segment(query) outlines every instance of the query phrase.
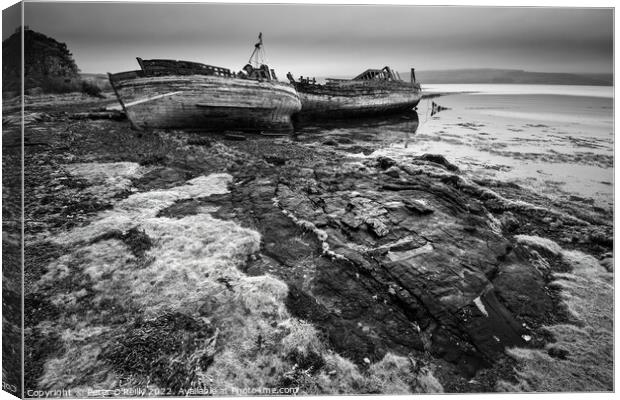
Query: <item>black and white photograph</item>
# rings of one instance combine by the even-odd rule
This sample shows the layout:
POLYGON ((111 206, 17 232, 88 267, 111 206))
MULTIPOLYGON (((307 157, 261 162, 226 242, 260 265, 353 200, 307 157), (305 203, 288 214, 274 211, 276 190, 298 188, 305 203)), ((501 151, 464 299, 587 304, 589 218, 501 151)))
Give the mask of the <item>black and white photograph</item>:
POLYGON ((412 3, 270 3, 260 2, 34 1, 2 2, 2 390, 20 398, 81 398, 297 396, 509 393, 614 392, 614 3, 585 5, 419 5, 412 3))

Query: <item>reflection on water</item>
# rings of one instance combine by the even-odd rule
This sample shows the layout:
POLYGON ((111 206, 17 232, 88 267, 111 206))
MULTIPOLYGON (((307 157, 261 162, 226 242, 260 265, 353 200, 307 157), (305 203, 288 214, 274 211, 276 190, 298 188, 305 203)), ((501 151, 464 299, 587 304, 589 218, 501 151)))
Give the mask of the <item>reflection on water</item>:
POLYGON ((449 110, 449 108, 448 107, 444 107, 440 105, 433 101, 432 100, 431 110, 431 114, 429 115, 433 116, 437 114, 442 111, 449 110))
POLYGON ((381 127, 399 125, 405 122, 409 123, 415 130, 419 121, 417 110, 412 110, 405 112, 393 114, 374 116, 364 116, 341 118, 336 119, 316 120, 296 124, 295 129, 295 136, 303 135, 311 133, 319 133, 322 131, 327 131, 337 129, 349 129, 353 130, 362 129, 373 129, 377 127, 381 127))
POLYGON ((463 93, 487 95, 491 94, 512 95, 559 95, 573 97, 596 97, 613 98, 614 94, 614 90, 613 86, 562 85, 526 84, 428 84, 423 86, 424 92, 445 93, 463 93))
MULTIPOLYGON (((553 94, 526 94, 520 91, 519 94, 457 94, 422 100, 415 111, 405 114, 380 117, 334 120, 297 127, 295 139, 313 146, 329 146, 336 150, 363 156, 383 155, 398 158, 427 153, 442 154, 455 163, 466 173, 480 177, 512 181, 552 196, 576 195, 593 199, 598 206, 613 206, 613 99, 605 96, 590 97, 553 94)), ((569 90, 590 93, 590 88, 569 90)))
POLYGON ((376 116, 312 121, 311 123, 297 124, 292 139, 304 143, 331 146, 350 153, 362 153, 367 155, 378 149, 397 143, 402 143, 406 149, 419 126, 419 117, 415 109, 407 112, 382 116, 376 116))

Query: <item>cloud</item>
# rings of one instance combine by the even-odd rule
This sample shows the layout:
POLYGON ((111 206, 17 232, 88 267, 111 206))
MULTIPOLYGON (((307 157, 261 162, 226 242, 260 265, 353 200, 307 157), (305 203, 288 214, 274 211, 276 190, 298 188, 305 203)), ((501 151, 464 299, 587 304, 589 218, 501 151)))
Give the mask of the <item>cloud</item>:
POLYGON ((407 69, 414 64, 421 68, 497 67, 549 71, 611 72, 613 53, 613 11, 608 9, 373 6, 234 4, 156 4, 90 3, 73 4, 53 3, 26 3, 26 21, 31 27, 68 44, 82 70, 102 73, 101 54, 106 54, 106 70, 119 71, 130 65, 135 68, 134 57, 138 55, 162 58, 183 58, 234 68, 240 67, 251 50, 258 32, 263 32, 270 62, 282 75, 284 70, 292 68, 304 75, 352 74, 367 67, 390 64, 399 69, 407 69))

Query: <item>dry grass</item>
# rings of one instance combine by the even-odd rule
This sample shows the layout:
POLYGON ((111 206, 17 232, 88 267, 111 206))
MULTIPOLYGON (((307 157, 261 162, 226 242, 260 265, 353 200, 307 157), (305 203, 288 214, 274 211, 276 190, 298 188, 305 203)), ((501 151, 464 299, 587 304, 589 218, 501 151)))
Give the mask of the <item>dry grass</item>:
POLYGON ((411 392, 418 393, 438 393, 443 391, 442 386, 432 374, 428 367, 423 365, 418 361, 395 355, 388 353, 381 361, 371 366, 369 371, 370 375, 369 381, 372 388, 378 393, 383 393, 406 394, 411 392))
POLYGON ((572 273, 554 274, 552 285, 561 288, 562 299, 572 316, 578 321, 580 326, 564 324, 550 326, 546 328, 553 336, 557 342, 548 344, 544 350, 515 348, 508 351, 521 362, 518 369, 519 383, 515 385, 503 381, 499 386, 500 390, 515 391, 558 392, 563 391, 613 391, 613 275, 605 270, 595 258, 578 251, 566 251, 554 242, 543 238, 520 236, 519 241, 535 248, 541 248, 555 255, 560 255, 565 262, 572 266, 572 273))
MULTIPOLYGON (((91 224, 52 238, 55 242, 75 246, 74 250, 49 265, 46 272, 37 283, 36 290, 48 293, 52 303, 62 311, 56 326, 45 328, 52 331, 62 331, 61 340, 65 351, 48 361, 39 383, 42 387, 49 388, 93 387, 108 383, 113 370, 124 370, 118 363, 106 363, 100 360, 118 359, 118 348, 113 345, 132 337, 126 323, 136 317, 147 319, 160 318, 170 312, 180 313, 190 318, 199 318, 206 299, 221 300, 220 304, 229 305, 234 299, 234 293, 230 293, 216 280, 222 276, 237 282, 247 295, 242 299, 249 303, 246 308, 262 309, 255 293, 262 283, 243 276, 236 267, 251 254, 257 251, 260 239, 257 233, 240 227, 231 222, 217 220, 206 214, 176 219, 153 217, 162 209, 179 199, 226 192, 230 177, 222 175, 195 178, 187 184, 169 190, 139 193, 117 203, 114 209, 101 213, 91 224), (137 228, 150 239, 152 247, 143 253, 151 262, 139 263, 130 246, 122 240, 127 234, 117 237, 109 232, 128 232, 137 228), (124 315, 126 321, 120 320, 118 326, 108 319, 114 314, 124 315)), ((104 184, 114 186, 115 180, 104 180, 104 184)), ((189 357, 205 350, 197 347, 189 357)))
POLYGON ((96 237, 116 229, 126 231, 148 218, 153 218, 163 209, 170 206, 179 200, 209 196, 213 194, 222 194, 228 192, 227 185, 232 179, 228 174, 213 174, 206 177, 201 176, 191 180, 184 185, 165 190, 158 190, 134 194, 116 203, 113 209, 100 213, 88 226, 72 230, 49 238, 52 242, 62 244, 90 241, 96 237))
POLYGON ((131 180, 140 177, 148 170, 136 163, 128 162, 118 162, 116 163, 77 163, 64 165, 63 167, 69 174, 86 180, 90 185, 83 189, 88 193, 96 196, 102 199, 106 199, 112 197, 118 193, 129 189, 132 184, 131 180))

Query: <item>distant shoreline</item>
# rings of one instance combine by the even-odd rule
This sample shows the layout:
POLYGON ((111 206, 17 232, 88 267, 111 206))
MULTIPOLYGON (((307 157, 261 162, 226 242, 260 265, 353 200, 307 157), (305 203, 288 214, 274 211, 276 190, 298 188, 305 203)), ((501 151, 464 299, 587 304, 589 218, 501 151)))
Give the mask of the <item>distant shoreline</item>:
MULTIPOLYGON (((430 84, 535 84, 560 85, 613 86, 614 78, 612 73, 607 74, 601 73, 560 73, 538 72, 519 70, 495 69, 456 69, 452 70, 416 71, 417 80, 423 83, 430 84)), ((404 79, 410 79, 408 74, 402 74, 404 79)))
MULTIPOLYGON (((573 86, 608 86, 613 87, 613 75, 610 74, 609 82, 603 80, 599 81, 575 80, 576 81, 555 82, 551 81, 547 82, 539 81, 521 81, 517 82, 511 81, 473 81, 457 80, 451 81, 435 79, 427 79, 423 77, 423 70, 420 74, 422 77, 418 77, 417 81, 424 85, 437 84, 452 84, 456 85, 465 84, 475 84, 486 85, 490 84, 513 85, 550 85, 573 86)), ((107 80, 108 78, 106 73, 79 73, 83 78, 101 80, 107 80)), ((318 82, 326 79, 323 77, 317 77, 318 82)), ((402 78, 406 81, 410 80, 409 76, 402 78)))

